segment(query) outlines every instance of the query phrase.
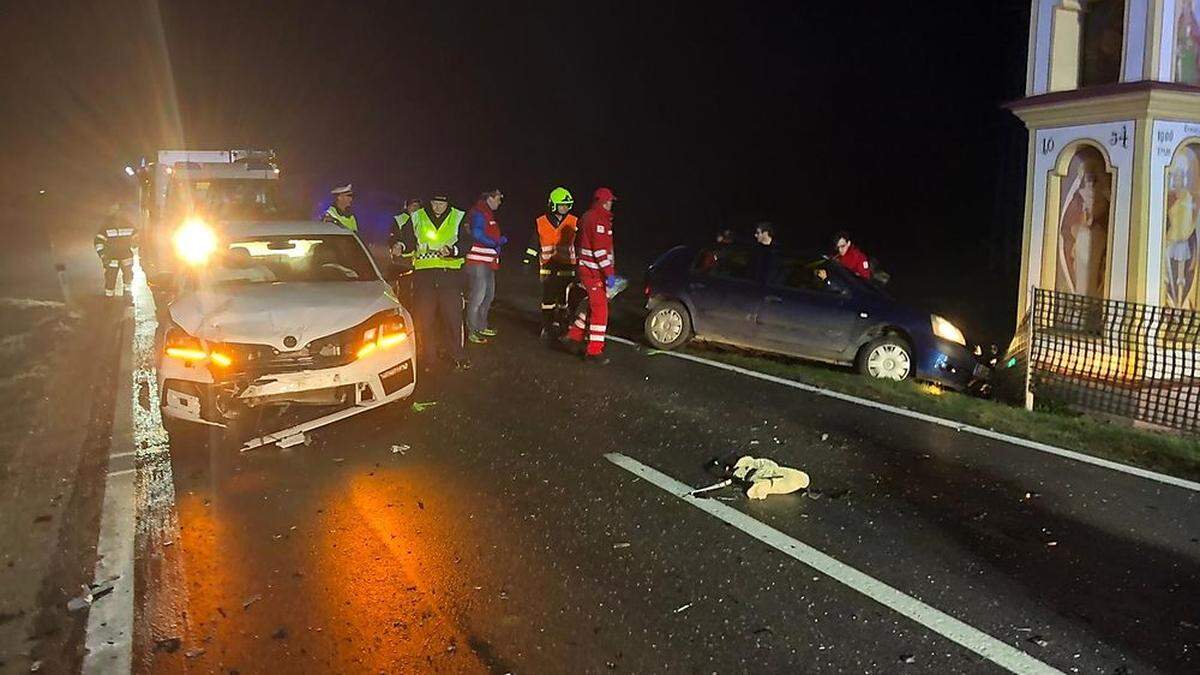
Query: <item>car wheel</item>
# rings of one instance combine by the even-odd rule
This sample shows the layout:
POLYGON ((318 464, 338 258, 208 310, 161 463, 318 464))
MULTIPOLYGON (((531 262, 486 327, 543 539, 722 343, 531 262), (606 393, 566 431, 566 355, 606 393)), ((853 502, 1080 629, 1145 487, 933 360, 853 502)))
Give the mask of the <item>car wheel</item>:
POLYGON ((872 341, 861 350, 858 359, 858 370, 863 374, 879 379, 886 379, 901 381, 909 378, 913 374, 912 348, 901 338, 894 335, 888 335, 872 341))
POLYGON ((677 301, 666 301, 655 306, 646 317, 644 324, 644 334, 651 345, 658 349, 669 350, 677 348, 691 338, 692 332, 690 317, 685 307, 677 301))

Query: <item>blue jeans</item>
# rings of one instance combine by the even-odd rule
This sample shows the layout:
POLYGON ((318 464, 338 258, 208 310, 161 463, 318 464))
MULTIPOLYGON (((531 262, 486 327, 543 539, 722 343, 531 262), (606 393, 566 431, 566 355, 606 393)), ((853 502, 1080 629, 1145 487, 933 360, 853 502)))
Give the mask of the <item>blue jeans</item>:
POLYGON ((467 311, 466 315, 468 330, 475 333, 488 328, 488 317, 495 293, 495 270, 487 265, 473 265, 466 265, 468 281, 467 311))

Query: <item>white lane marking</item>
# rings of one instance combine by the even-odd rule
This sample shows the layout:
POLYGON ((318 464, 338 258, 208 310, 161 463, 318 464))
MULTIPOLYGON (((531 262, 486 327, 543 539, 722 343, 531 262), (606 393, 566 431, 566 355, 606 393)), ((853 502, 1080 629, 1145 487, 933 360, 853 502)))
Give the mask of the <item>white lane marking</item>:
POLYGON ((789 556, 956 643, 1013 673, 1029 674, 1062 673, 1057 669, 957 619, 862 572, 719 501, 687 496, 693 488, 624 454, 610 453, 604 456, 616 465, 789 556))
POLYGON ((121 452, 109 455, 110 459, 116 459, 120 458, 136 456, 138 454, 137 451, 127 451, 125 452, 121 452))
MULTIPOLYGON (((706 365, 824 396, 935 424, 953 429, 1020 446, 1072 460, 1105 468, 1193 491, 1200 492, 1200 483, 1169 475, 1002 433, 842 393, 732 365, 687 354, 664 351, 660 354, 706 365)), ((640 344, 620 337, 608 336, 609 340, 640 348, 640 344)))
MULTIPOLYGON (((100 673, 129 673, 132 665, 134 586, 135 478, 133 469, 108 472, 105 484, 93 584, 112 580, 114 591, 89 608, 85 638, 86 648, 81 672, 85 674, 100 673)), ((109 467, 113 466, 130 453, 123 450, 133 446, 132 411, 136 394, 133 389, 131 335, 129 343, 122 339, 109 460, 109 467)), ((120 329, 124 332, 131 329, 132 315, 127 312, 120 329)))

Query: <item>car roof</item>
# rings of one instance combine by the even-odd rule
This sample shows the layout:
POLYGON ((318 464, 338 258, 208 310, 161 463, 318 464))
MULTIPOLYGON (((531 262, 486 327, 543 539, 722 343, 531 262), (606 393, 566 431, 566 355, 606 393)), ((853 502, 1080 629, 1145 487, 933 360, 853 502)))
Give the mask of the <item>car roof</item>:
POLYGON ((228 238, 235 239, 258 237, 289 236, 312 236, 351 235, 349 231, 339 225, 318 221, 292 220, 294 221, 246 221, 222 223, 218 228, 222 234, 228 238))

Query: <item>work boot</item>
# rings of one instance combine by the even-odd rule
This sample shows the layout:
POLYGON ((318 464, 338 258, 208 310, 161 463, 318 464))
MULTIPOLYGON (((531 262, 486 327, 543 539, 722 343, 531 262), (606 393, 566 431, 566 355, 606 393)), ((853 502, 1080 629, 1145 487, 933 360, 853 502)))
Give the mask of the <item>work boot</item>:
POLYGON ((592 366, 607 365, 610 363, 610 359, 602 354, 593 355, 589 354, 584 354, 583 359, 585 365, 594 365, 592 366))
POLYGON ((481 332, 474 332, 468 335, 468 341, 474 344, 481 344, 479 345, 488 344, 489 341, 488 338, 483 335, 481 330, 481 332))
POLYGON ((488 338, 496 337, 498 335, 498 331, 493 328, 486 328, 478 331, 478 333, 488 338))
POLYGON ((584 351, 584 345, 582 341, 575 341, 570 339, 569 337, 564 336, 558 339, 559 348, 570 354, 578 356, 582 356, 584 351))

